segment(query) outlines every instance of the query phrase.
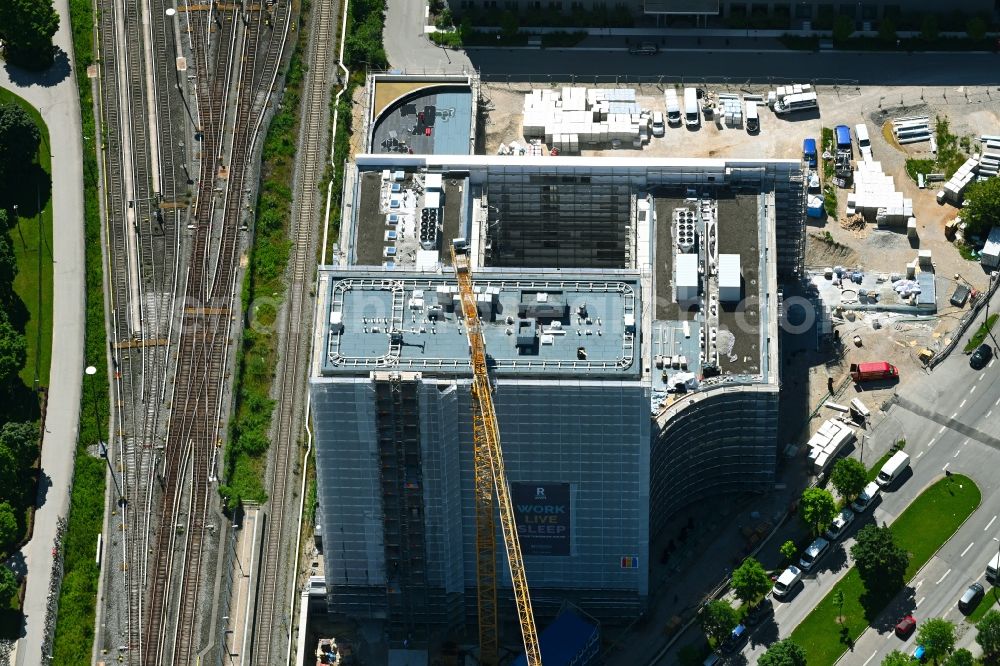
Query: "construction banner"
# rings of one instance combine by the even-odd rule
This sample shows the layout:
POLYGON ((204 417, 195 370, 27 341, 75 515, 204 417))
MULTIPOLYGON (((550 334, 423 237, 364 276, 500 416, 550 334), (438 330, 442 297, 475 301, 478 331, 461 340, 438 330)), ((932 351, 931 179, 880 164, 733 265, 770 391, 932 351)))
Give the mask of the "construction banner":
POLYGON ((570 483, 511 483, 515 517, 522 553, 528 555, 569 556, 571 552, 571 502, 570 483))

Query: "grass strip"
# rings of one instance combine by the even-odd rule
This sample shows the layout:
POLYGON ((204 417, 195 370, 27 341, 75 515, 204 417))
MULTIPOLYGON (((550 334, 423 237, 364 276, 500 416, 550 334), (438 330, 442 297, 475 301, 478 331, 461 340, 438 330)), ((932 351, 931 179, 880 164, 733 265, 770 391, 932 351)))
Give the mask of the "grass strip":
POLYGON ((970 624, 975 624, 979 622, 987 612, 996 608, 1000 610, 1000 588, 993 586, 987 585, 986 593, 980 603, 974 611, 965 616, 964 621, 970 624))
MULTIPOLYGON (((42 193, 46 202, 40 216, 18 216, 10 232, 18 268, 12 287, 26 307, 28 316, 23 331, 27 345, 27 360, 19 375, 26 386, 33 387, 37 378, 39 386, 48 386, 52 332, 52 277, 53 267, 52 244, 52 208, 51 185, 49 191, 42 193)), ((51 152, 48 128, 37 109, 21 97, 5 89, 0 88, 0 103, 15 103, 26 111, 39 129, 41 140, 36 159, 38 164, 47 176, 51 179, 51 152)))
POLYGON ((890 450, 875 462, 872 467, 868 468, 866 475, 866 482, 874 482, 884 464, 894 455, 895 450, 890 450))
POLYGON ((981 345, 992 328, 1000 315, 996 314, 991 314, 983 324, 978 328, 964 348, 964 353, 972 353, 977 347, 981 345))
MULTIPOLYGON (((85 451, 87 445, 95 442, 108 432, 109 389, 107 373, 99 371, 84 384, 81 397, 80 424, 64 555, 65 574, 60 592, 52 664, 89 666, 93 640, 99 569, 95 561, 97 535, 102 530, 105 490, 105 465, 103 460, 89 456, 85 451)), ((95 146, 96 136, 91 82, 87 75, 88 66, 93 62, 93 8, 90 0, 69 0, 76 75, 81 107, 84 193, 85 269, 85 361, 103 369, 107 346, 104 317, 103 271, 97 182, 98 174, 95 146)))
MULTIPOLYGON (((967 477, 956 474, 940 480, 922 492, 890 526, 897 544, 911 554, 905 577, 907 582, 955 532, 980 504, 981 494, 975 483, 967 477)), ((852 567, 793 632, 790 638, 799 645, 806 646, 810 666, 832 665, 876 619, 891 599, 870 600, 866 596, 864 584, 856 567, 852 567), (842 592, 844 597, 843 609, 834 601, 838 592, 842 592)))

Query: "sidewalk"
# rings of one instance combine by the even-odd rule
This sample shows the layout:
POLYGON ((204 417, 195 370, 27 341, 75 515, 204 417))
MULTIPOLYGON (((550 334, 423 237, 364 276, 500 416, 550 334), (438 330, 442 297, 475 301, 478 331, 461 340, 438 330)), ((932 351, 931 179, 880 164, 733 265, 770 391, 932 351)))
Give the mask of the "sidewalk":
MULTIPOLYGON (((53 42, 62 50, 52 68, 39 74, 27 73, 4 64, 0 65, 0 85, 24 98, 39 110, 48 127, 52 151, 52 190, 54 233, 53 256, 53 330, 58 332, 52 351, 46 422, 41 451, 41 469, 49 487, 41 489, 32 538, 19 552, 20 564, 18 573, 27 575, 22 638, 17 642, 15 664, 31 666, 41 664, 47 601, 52 567, 52 550, 59 517, 67 517, 77 438, 83 362, 84 310, 84 242, 81 125, 78 93, 73 72, 71 30, 68 0, 55 0, 55 6, 61 21, 53 42)), ((89 652, 89 645, 80 647, 89 652)))

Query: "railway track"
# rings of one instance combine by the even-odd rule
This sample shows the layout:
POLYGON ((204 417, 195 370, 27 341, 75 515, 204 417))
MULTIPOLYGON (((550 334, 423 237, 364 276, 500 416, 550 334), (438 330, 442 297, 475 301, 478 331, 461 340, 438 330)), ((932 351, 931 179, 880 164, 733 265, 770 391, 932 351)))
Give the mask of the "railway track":
POLYGON ((278 15, 286 26, 290 6, 282 2, 261 10, 200 12, 191 17, 192 48, 197 69, 212 76, 198 76, 198 106, 202 164, 194 213, 191 261, 186 277, 184 310, 181 322, 173 409, 168 430, 163 478, 164 492, 159 529, 154 548, 149 610, 145 634, 150 642, 143 664, 193 664, 201 647, 201 625, 203 598, 205 565, 216 448, 221 436, 225 374, 232 337, 233 309, 236 299, 240 228, 244 226, 252 162, 266 102, 272 91, 283 44, 283 32, 272 16, 271 27, 265 24, 265 16, 278 15), (224 132, 231 117, 233 132, 224 132))
POLYGON ((301 414, 299 397, 304 383, 304 368, 308 345, 303 340, 303 324, 309 329, 311 322, 303 320, 311 284, 310 266, 314 265, 312 245, 319 216, 319 182, 325 167, 325 139, 329 100, 328 82, 334 58, 331 37, 336 27, 339 3, 322 2, 314 4, 311 36, 309 65, 303 87, 304 92, 299 150, 297 154, 297 190, 293 205, 290 232, 292 239, 289 267, 288 309, 283 338, 285 351, 280 364, 276 398, 276 429, 269 479, 268 521, 265 530, 255 611, 251 661, 256 666, 285 663, 290 638, 287 632, 280 632, 283 611, 288 608, 289 597, 293 594, 288 582, 288 574, 298 565, 292 539, 285 534, 288 514, 297 515, 293 508, 287 507, 289 477, 297 456, 301 414))

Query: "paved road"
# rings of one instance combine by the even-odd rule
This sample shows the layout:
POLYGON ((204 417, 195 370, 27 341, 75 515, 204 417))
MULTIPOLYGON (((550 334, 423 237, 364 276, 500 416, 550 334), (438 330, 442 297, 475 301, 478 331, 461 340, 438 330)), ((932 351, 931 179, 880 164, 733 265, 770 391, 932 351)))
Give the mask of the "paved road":
MULTIPOLYGON (((912 612, 918 619, 943 616, 958 622, 961 618, 955 605, 962 591, 973 581, 984 582, 985 563, 999 546, 993 537, 1000 537, 1000 522, 992 522, 1000 512, 1000 478, 994 472, 1000 459, 1000 420, 992 417, 1000 412, 1000 365, 995 361, 983 371, 971 371, 966 355, 958 352, 942 363, 934 372, 907 386, 899 401, 873 431, 865 450, 870 462, 885 452, 902 427, 913 472, 881 495, 881 500, 867 520, 891 523, 917 495, 947 470, 966 474, 975 480, 983 493, 982 505, 965 524, 892 603, 882 617, 858 641, 852 654, 848 652, 841 663, 861 664, 870 657, 876 665, 886 653, 902 645, 892 634, 892 626, 900 616, 912 612)), ((732 658, 729 663, 755 663, 771 641, 788 636, 852 565, 848 554, 853 538, 848 538, 821 561, 818 573, 807 576, 798 593, 785 602, 775 602, 774 624, 766 623, 752 635, 741 657, 732 658)), ((974 649, 974 628, 964 624, 960 644, 974 649)), ((857 519, 848 535, 853 535, 864 523, 857 519)), ((1000 295, 992 301, 1000 307, 1000 295)), ((912 647, 912 638, 902 648, 912 647)))
MULTIPOLYGON (((84 317, 84 252, 82 154, 79 98, 72 72, 72 52, 68 0, 55 0, 55 7, 60 16, 60 25, 53 41, 65 52, 50 71, 37 76, 0 66, 0 86, 12 90, 38 108, 49 129, 52 154, 52 185, 54 232, 53 330, 58 331, 58 343, 52 346, 47 418, 41 453, 41 468, 49 483, 35 517, 33 538, 20 552, 23 568, 27 575, 24 634, 17 647, 16 664, 31 666, 42 663, 41 646, 52 560, 51 553, 58 517, 67 516, 78 425, 83 359, 84 317)), ((89 646, 81 646, 81 650, 89 651, 89 646)))
POLYGON ((944 85, 996 85, 1000 54, 934 54, 773 51, 758 52, 752 49, 728 50, 689 50, 665 51, 653 56, 630 55, 622 46, 592 49, 547 49, 543 52, 525 48, 513 49, 473 48, 467 52, 472 63, 485 79, 547 81, 550 75, 553 80, 564 81, 575 75, 578 81, 585 82, 597 75, 635 81, 637 76, 695 80, 724 77, 736 82, 751 80, 763 83, 774 78, 796 79, 804 81, 831 82, 835 79, 856 81, 860 84, 931 86, 944 85))
POLYGON ((472 67, 468 57, 462 52, 437 47, 424 36, 425 12, 426 3, 418 0, 389 0, 387 10, 383 39, 390 66, 413 73, 427 72, 432 73, 471 71, 472 67))

